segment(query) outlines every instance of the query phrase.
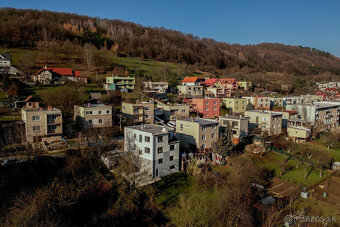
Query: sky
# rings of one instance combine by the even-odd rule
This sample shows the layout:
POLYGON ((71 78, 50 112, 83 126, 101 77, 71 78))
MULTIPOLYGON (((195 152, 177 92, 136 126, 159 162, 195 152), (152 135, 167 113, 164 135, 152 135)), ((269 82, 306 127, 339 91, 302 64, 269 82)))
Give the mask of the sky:
POLYGON ((340 57, 340 0, 334 0, 168 0, 94 0, 90 1, 70 0, 0 0, 0 7, 11 7, 15 8, 48 10, 60 12, 68 12, 102 18, 118 19, 152 27, 163 27, 203 37, 231 43, 248 44, 255 44, 265 42, 282 43, 292 45, 299 45, 313 47, 333 54, 340 57))

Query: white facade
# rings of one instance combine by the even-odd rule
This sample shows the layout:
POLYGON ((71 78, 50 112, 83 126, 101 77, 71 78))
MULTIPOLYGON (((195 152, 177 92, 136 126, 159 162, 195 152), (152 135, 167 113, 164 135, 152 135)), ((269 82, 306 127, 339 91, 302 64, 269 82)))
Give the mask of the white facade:
POLYGON ((160 125, 152 124, 144 125, 129 126, 124 128, 124 151, 132 151, 137 153, 141 159, 140 168, 145 171, 146 170, 151 178, 165 176, 172 173, 179 171, 179 141, 176 141, 174 135, 174 129, 160 125))

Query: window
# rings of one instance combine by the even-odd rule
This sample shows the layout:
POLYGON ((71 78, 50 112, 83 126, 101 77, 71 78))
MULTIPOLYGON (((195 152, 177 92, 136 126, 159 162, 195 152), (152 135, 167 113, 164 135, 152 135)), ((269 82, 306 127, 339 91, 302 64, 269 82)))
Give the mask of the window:
POLYGON ((218 104, 216 103, 218 102, 214 101, 214 105, 218 104))
POLYGON ((174 156, 170 156, 169 160, 172 161, 174 160, 174 156))
POLYGON ((136 139, 136 133, 134 133, 134 139, 136 139))
POLYGON ((142 135, 139 135, 139 141, 141 144, 142 140, 142 135))
POLYGON ((202 126, 202 131, 206 131, 206 126, 202 126))
POLYGON ((216 125, 212 125, 212 129, 215 129, 216 127, 216 125))
POLYGON ((205 111, 209 111, 209 108, 205 108, 205 111))
POLYGON ((158 153, 162 153, 163 151, 163 147, 160 147, 157 149, 158 153))
POLYGON ((171 165, 170 168, 171 169, 175 169, 175 165, 171 165))
POLYGON ((156 169, 155 172, 155 176, 158 176, 158 169, 156 169))
POLYGON ((87 116, 88 115, 92 115, 92 111, 86 111, 87 116))
POLYGON ((164 140, 163 141, 163 136, 159 136, 161 137, 158 137, 158 142, 163 142, 164 140))
POLYGON ((212 133, 211 138, 215 138, 216 137, 215 133, 212 133))
POLYGON ((98 114, 101 114, 101 111, 98 111, 98 114))
POLYGON ((146 147, 145 146, 144 151, 145 153, 150 154, 150 148, 146 147))
POLYGON ((32 120, 35 121, 40 121, 40 116, 32 116, 32 120))
POLYGON ((89 124, 92 124, 92 120, 89 120, 89 124))
POLYGON ((107 114, 111 113, 109 112, 111 111, 107 110, 107 114))
POLYGON ((158 162, 160 164, 164 163, 163 162, 163 159, 159 159, 158 162))
POLYGON ((206 140, 206 136, 204 135, 202 135, 202 140, 206 140))
POLYGON ((33 131, 35 132, 40 131, 40 126, 33 126, 33 131))
POLYGON ((185 113, 186 112, 185 109, 182 109, 182 112, 185 113))
POLYGON ((150 107, 145 107, 145 109, 144 107, 145 111, 150 111, 150 107))
POLYGON ((103 119, 100 119, 98 120, 101 125, 103 123, 103 119))
POLYGON ((217 108, 215 106, 214 111, 217 111, 217 108))
POLYGON ((203 143, 201 146, 201 149, 205 149, 206 147, 205 143, 204 145, 203 143))
POLYGON ((207 105, 209 105, 209 102, 204 103, 207 105))
POLYGON ((150 142, 150 137, 149 136, 145 136, 145 142, 150 142))
POLYGON ((170 145, 170 151, 175 150, 175 145, 170 145))

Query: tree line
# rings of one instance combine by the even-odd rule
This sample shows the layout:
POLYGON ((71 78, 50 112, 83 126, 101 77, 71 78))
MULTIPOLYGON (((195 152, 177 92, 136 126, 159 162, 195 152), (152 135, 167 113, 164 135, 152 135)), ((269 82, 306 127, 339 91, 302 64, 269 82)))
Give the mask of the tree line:
POLYGON ((223 42, 218 42, 212 39, 203 38, 173 30, 162 28, 156 28, 146 27, 133 23, 114 20, 95 18, 73 14, 44 11, 5 8, 0 10, 0 44, 9 47, 35 47, 39 41, 50 39, 61 43, 70 42, 82 46, 89 42, 99 49, 104 48, 111 50, 120 56, 129 56, 162 61, 181 63, 198 66, 205 71, 223 70, 225 72, 278 72, 295 75, 315 75, 327 72, 336 75, 340 75, 340 59, 326 52, 313 48, 270 43, 264 43, 257 45, 246 45, 230 44, 223 42))

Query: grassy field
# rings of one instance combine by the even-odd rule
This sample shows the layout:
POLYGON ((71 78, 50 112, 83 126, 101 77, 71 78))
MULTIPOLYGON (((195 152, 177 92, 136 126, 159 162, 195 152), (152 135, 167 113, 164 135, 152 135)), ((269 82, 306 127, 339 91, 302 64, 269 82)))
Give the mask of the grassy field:
POLYGON ((288 160, 287 165, 291 166, 291 170, 284 174, 285 175, 280 176, 282 169, 282 164, 287 157, 281 154, 275 152, 271 152, 261 158, 259 157, 254 159, 257 164, 263 167, 265 167, 271 170, 274 170, 276 176, 278 176, 282 179, 288 182, 301 186, 312 186, 317 184, 323 181, 332 174, 326 170, 321 178, 320 173, 318 169, 313 169, 309 175, 306 180, 304 180, 305 176, 305 168, 301 165, 296 169, 297 160, 292 158, 293 159, 288 160))

